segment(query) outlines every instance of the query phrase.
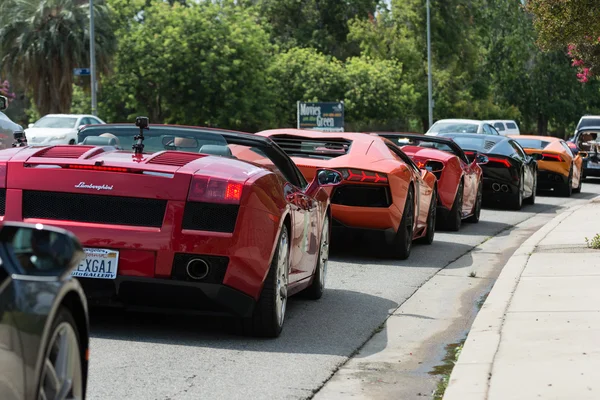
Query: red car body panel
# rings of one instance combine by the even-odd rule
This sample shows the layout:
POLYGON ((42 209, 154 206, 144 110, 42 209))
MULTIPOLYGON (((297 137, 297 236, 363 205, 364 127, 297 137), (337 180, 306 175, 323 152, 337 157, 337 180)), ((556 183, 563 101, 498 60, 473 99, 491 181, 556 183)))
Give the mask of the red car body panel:
MULTIPOLYGON (((464 186, 462 208, 462 214, 463 218, 467 218, 473 214, 477 197, 478 188, 482 181, 483 172, 480 166, 475 162, 467 162, 456 155, 447 151, 440 150, 433 148, 423 147, 412 145, 398 145, 419 166, 424 167, 429 160, 437 161, 443 163, 443 169, 436 173, 438 180, 438 207, 447 211, 451 210, 455 200, 459 185, 462 179, 464 186)), ((413 136, 421 136, 423 141, 431 138, 424 135, 412 134, 407 134, 413 136)), ((392 136, 396 134, 392 133, 386 134, 381 132, 382 137, 385 135, 392 136)), ((402 137, 403 133, 397 133, 398 137, 402 137)))
MULTIPOLYGON (((381 138, 361 133, 332 133, 306 130, 286 129, 277 129, 260 132, 255 134, 271 138, 282 147, 281 138, 287 136, 302 139, 351 141, 347 152, 327 159, 298 155, 284 149, 293 160, 308 180, 313 178, 318 168, 329 168, 343 172, 352 169, 364 171, 374 174, 373 182, 352 182, 347 180, 341 185, 331 190, 332 200, 332 215, 335 221, 347 227, 354 228, 397 231, 404 210, 409 184, 415 187, 415 217, 414 240, 426 235, 427 220, 433 189, 436 184, 436 177, 429 172, 412 167, 392 154, 390 146, 401 152, 393 143, 381 138), (391 199, 389 205, 374 207, 367 204, 355 205, 343 204, 336 200, 336 194, 347 188, 355 188, 360 187, 366 189, 388 187, 391 199), (377 179, 376 174, 383 174, 387 176, 387 182, 383 183, 377 179)), ((328 152, 332 155, 334 150, 325 146, 316 146, 316 151, 328 152)))
MULTIPOLYGON (((172 285, 183 290, 201 288, 203 293, 235 314, 246 316, 252 311, 252 302, 258 299, 274 253, 279 235, 284 223, 290 224, 290 260, 289 293, 293 294, 311 284, 317 260, 322 225, 328 213, 329 198, 323 187, 310 197, 304 193, 305 188, 294 186, 282 176, 252 162, 191 152, 169 151, 138 155, 108 147, 74 145, 46 147, 19 147, 0 151, 0 188, 5 188, 5 212, 1 219, 5 221, 20 221, 53 225, 72 231, 85 247, 119 250, 117 292, 122 281, 172 285), (44 210, 39 210, 41 217, 28 217, 25 209, 26 199, 31 193, 44 196, 75 196, 92 195, 98 197, 165 201, 164 214, 158 226, 57 219, 43 215, 44 210), (183 222, 192 180, 200 176, 219 177, 243 185, 233 232, 224 232, 183 228, 183 222), (189 282, 175 277, 175 260, 178 254, 227 258, 226 270, 220 282, 189 282)), ((104 279, 83 278, 81 283, 105 284, 104 279)), ((77 211, 93 219, 95 210, 77 211)), ((76 209, 80 204, 74 203, 68 206, 76 209)), ((143 208, 138 211, 142 214, 147 211, 143 208)))

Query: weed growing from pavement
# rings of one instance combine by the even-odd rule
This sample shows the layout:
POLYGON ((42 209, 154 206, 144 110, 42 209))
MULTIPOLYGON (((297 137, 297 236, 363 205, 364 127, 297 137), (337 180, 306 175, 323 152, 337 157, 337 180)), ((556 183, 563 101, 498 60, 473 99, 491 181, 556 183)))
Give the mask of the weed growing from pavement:
POLYGON ((469 277, 473 278, 477 277, 477 275, 475 271, 471 271, 469 275, 469 277))
POLYGON ((442 400, 446 389, 448 385, 450 376, 454 366, 458 359, 466 338, 457 343, 450 344, 446 346, 446 354, 442 361, 444 363, 435 367, 428 374, 442 376, 432 396, 433 400, 442 400))
POLYGON ((485 294, 484 294, 477 303, 476 305, 477 305, 478 310, 482 310, 481 309, 487 298, 489 294, 489 292, 485 294))
POLYGON ((600 249, 600 234, 596 234, 591 240, 587 237, 585 237, 586 245, 587 243, 588 248, 599 249, 600 249))

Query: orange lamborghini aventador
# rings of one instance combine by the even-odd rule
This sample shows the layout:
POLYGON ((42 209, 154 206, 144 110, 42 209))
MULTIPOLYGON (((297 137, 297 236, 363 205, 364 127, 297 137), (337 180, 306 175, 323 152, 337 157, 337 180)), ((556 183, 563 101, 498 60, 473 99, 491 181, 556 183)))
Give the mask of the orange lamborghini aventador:
POLYGON ((419 239, 428 244, 432 243, 434 237, 437 199, 437 182, 434 174, 424 169, 419 169, 412 160, 390 141, 381 137, 359 133, 330 133, 306 130, 286 129, 261 131, 257 135, 269 137, 283 149, 295 162, 306 178, 310 180, 315 174, 317 169, 325 167, 337 170, 342 174, 344 181, 330 193, 334 223, 342 227, 384 231, 392 255, 403 260, 409 256, 413 240, 419 239))
POLYGON ((583 161, 580 154, 574 156, 571 150, 565 141, 559 138, 545 136, 511 135, 510 137, 521 145, 527 154, 542 153, 542 158, 538 162, 538 189, 547 190, 552 189, 562 196, 569 197, 573 191, 577 193, 581 191, 582 181, 582 167, 583 161))

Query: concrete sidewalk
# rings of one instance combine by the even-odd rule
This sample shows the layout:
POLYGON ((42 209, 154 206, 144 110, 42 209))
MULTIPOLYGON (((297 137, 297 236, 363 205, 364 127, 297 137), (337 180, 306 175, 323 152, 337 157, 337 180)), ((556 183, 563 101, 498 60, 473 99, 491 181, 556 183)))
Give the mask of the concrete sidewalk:
POLYGON ((451 376, 443 400, 600 399, 600 251, 586 247, 585 237, 592 239, 600 230, 600 200, 596 200, 563 212, 524 242, 507 263, 475 320, 451 376))

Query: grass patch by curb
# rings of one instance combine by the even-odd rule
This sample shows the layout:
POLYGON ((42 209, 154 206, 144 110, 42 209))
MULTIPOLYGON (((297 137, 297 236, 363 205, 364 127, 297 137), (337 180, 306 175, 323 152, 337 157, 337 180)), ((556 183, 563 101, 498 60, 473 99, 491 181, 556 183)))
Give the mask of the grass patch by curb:
POLYGON ((442 400, 446 389, 448 385, 451 373, 463 347, 466 338, 459 342, 450 344, 445 347, 446 351, 446 354, 442 361, 442 364, 434 367, 428 374, 441 376, 436 388, 432 395, 432 399, 437 400, 442 400))

